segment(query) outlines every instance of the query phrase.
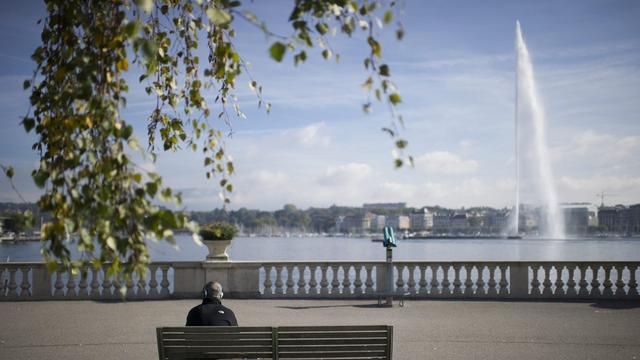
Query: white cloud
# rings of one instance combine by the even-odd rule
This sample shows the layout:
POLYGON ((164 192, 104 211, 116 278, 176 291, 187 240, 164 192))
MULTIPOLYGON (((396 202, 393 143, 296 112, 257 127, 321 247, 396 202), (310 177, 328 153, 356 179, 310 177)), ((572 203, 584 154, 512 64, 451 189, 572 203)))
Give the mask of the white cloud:
POLYGON ((440 174, 461 174, 474 172, 480 167, 477 161, 470 159, 463 159, 457 155, 446 151, 436 151, 434 152, 430 152, 418 157, 415 159, 416 167, 423 168, 428 172, 440 174))
POLYGON ((625 158, 633 156, 636 157, 640 149, 640 136, 633 135, 625 136, 616 136, 589 129, 579 133, 567 144, 552 149, 552 157, 557 160, 569 157, 583 157, 587 159, 592 163, 595 160, 599 162, 604 162, 619 161, 625 158))
POLYGON ((331 166, 327 168, 324 174, 318 178, 318 183, 325 186, 344 186, 357 184, 368 178, 372 171, 371 167, 369 165, 361 163, 351 163, 343 165, 335 167, 331 166))
POLYGON ((309 125, 295 132, 296 140, 300 143, 305 146, 310 147, 318 145, 323 146, 328 146, 331 141, 329 137, 322 134, 326 128, 326 124, 323 122, 317 122, 309 125))

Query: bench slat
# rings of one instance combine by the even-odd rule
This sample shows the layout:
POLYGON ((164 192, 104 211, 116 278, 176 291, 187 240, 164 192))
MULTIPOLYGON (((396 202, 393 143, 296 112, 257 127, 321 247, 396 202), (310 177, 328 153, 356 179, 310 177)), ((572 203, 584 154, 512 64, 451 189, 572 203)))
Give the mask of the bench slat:
POLYGON ((353 339, 283 339, 279 341, 279 346, 296 345, 329 345, 333 344, 338 345, 354 345, 375 344, 373 345, 382 344, 387 345, 387 338, 369 338, 359 339, 355 338, 353 339))
POLYGON ((360 352, 375 351, 386 351, 386 345, 329 345, 307 346, 283 346, 279 346, 279 351, 281 354, 287 352, 303 352, 322 353, 334 351, 356 351, 360 352))
POLYGON ((301 333, 279 333, 279 337, 284 339, 307 338, 343 338, 341 339, 350 338, 387 338, 386 332, 349 332, 339 333, 329 332, 325 333, 323 332, 303 332, 301 333))
POLYGON ((382 325, 359 325, 355 326, 284 326, 278 327, 279 333, 288 332, 297 332, 310 331, 314 332, 323 331, 330 331, 334 332, 345 331, 386 331, 387 330, 386 326, 382 325))
POLYGON ((249 332, 266 333, 270 333, 272 328, 270 327, 246 327, 224 326, 191 326, 187 327, 164 327, 160 328, 163 333, 226 333, 249 332))
POLYGON ((385 351, 379 351, 377 352, 334 352, 316 353, 298 352, 284 353, 280 352, 278 356, 281 358, 297 358, 312 359, 343 358, 364 359, 385 357, 385 351))
POLYGON ((247 353, 245 354, 254 353, 271 353, 271 346, 250 347, 244 346, 239 346, 227 345, 229 346, 213 347, 200 347, 202 346, 194 347, 189 346, 185 347, 164 347, 165 354, 170 355, 179 354, 202 353, 247 353))
POLYGON ((220 353, 212 354, 194 353, 192 354, 182 354, 167 356, 166 354, 164 359, 174 359, 178 360, 189 359, 272 359, 271 353, 263 353, 265 354, 257 353, 252 354, 230 353, 220 353))
POLYGON ((252 346, 260 345, 265 346, 271 347, 272 339, 258 340, 236 339, 231 340, 219 339, 214 339, 209 338, 205 339, 164 339, 165 346, 193 345, 194 346, 223 346, 231 343, 235 345, 252 346))
POLYGON ((163 334, 163 339, 168 340, 227 340, 242 339, 265 340, 271 340, 271 333, 267 334, 261 334, 249 333, 245 334, 241 333, 230 334, 208 333, 202 333, 198 334, 163 334))

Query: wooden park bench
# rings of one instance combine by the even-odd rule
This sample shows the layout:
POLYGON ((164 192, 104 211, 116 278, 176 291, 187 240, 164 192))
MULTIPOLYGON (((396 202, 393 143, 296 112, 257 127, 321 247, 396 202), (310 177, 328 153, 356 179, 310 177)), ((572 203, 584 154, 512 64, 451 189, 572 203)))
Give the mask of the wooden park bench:
POLYGON ((364 326, 294 326, 272 327, 167 327, 157 328, 158 351, 160 360, 181 359, 325 359, 338 358, 379 360, 392 359, 393 327, 384 325, 366 325, 364 326))

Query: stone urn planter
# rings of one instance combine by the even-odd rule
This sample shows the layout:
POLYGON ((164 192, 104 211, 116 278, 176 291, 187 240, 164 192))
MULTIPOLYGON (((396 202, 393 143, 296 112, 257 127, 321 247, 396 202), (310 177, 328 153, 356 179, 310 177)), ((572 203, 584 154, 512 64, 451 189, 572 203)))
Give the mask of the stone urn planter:
POLYGON ((206 261, 229 261, 229 257, 227 251, 232 242, 237 232, 235 226, 227 222, 216 222, 202 227, 199 233, 203 243, 207 246, 209 252, 206 258, 206 261))

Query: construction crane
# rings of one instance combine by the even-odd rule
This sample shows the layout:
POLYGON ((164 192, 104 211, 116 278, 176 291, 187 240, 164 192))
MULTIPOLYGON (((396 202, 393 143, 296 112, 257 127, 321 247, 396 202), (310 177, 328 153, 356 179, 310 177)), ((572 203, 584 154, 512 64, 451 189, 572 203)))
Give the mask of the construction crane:
POLYGON ((602 192, 596 194, 596 196, 600 197, 601 201, 601 207, 604 207, 604 198, 606 197, 619 196, 616 194, 605 193, 604 191, 600 191, 602 192))

